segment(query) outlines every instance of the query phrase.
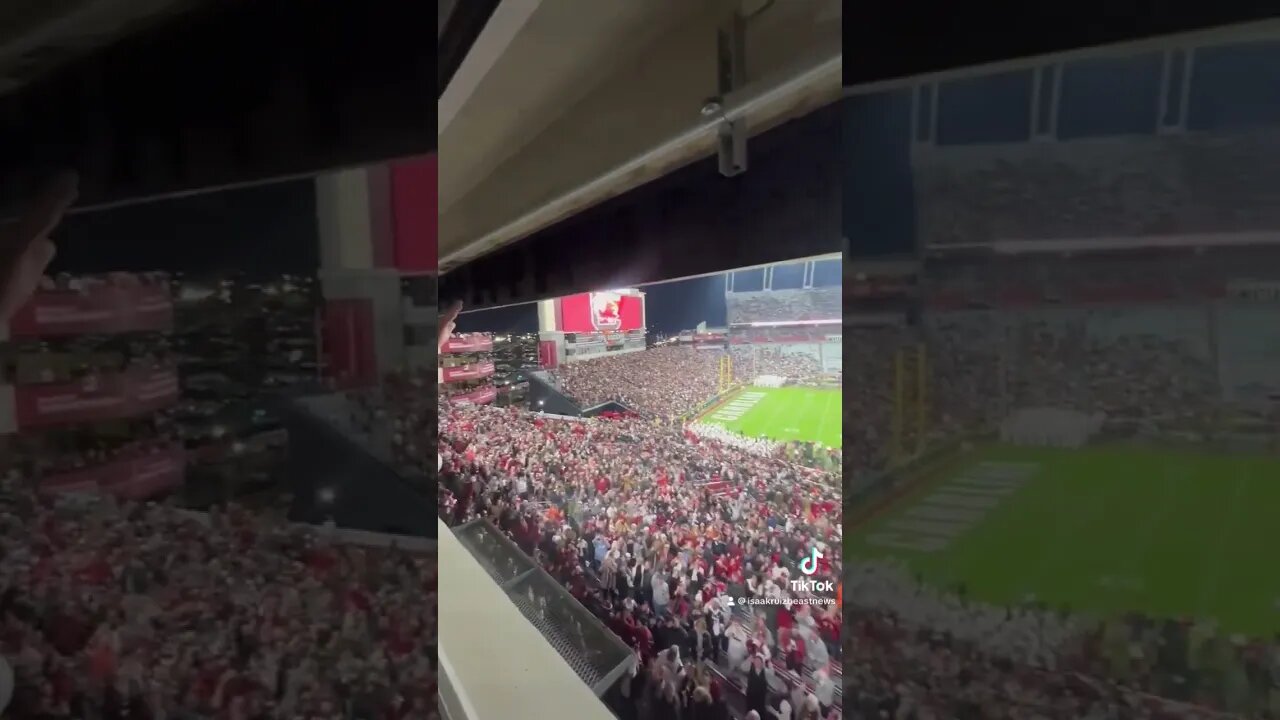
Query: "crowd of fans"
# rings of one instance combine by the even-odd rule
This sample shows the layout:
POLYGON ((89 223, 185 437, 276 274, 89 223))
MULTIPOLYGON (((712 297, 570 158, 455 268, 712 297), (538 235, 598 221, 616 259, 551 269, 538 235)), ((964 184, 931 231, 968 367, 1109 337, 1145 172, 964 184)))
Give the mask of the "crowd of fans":
MULTIPOLYGON (((1054 407, 1103 414, 1112 419, 1192 419, 1206 414, 1218 395, 1218 378, 1205 341, 1208 320, 1203 310, 1159 310, 1147 317, 1138 311, 1060 309, 1042 312, 967 311, 936 314, 922 327, 885 326, 849 329, 851 358, 846 365, 854 376, 845 393, 847 481, 853 488, 872 481, 891 459, 893 412, 916 413, 911 397, 896 398, 899 353, 921 353, 927 376, 927 425, 917 428, 905 423, 901 443, 908 455, 938 440, 978 428, 990 428, 1016 407, 1054 407), (1170 321, 1170 313, 1187 313, 1170 321)), ((915 376, 901 378, 902 384, 915 383, 915 376)))
POLYGON ((996 606, 968 599, 962 591, 933 589, 910 575, 906 568, 888 561, 857 561, 846 569, 846 708, 867 717, 974 718, 1002 717, 1053 720, 1173 720, 1182 718, 1275 717, 1280 710, 1280 651, 1275 643, 1221 635, 1211 621, 1155 620, 1136 614, 1104 622, 1084 619, 1065 610, 1032 603, 1021 607, 996 606))
POLYGON ((833 321, 829 324, 807 325, 785 325, 758 327, 737 327, 730 331, 730 344, 801 343, 819 343, 827 341, 831 335, 841 335, 841 326, 839 321, 833 321))
POLYGON ((929 307, 936 312, 979 307, 1042 307, 1048 304, 1081 304, 1104 303, 1120 305, 1192 302, 1229 295, 1240 280, 1270 282, 1280 279, 1273 246, 1236 248, 1187 248, 1176 251, 1138 250, 1114 253, 1100 259, 1090 258, 1088 262, 1064 262, 1058 253, 1015 254, 976 261, 971 257, 931 260, 923 289, 929 307))
POLYGON ((721 353, 678 346, 661 346, 642 351, 612 355, 601 358, 566 364, 556 369, 555 376, 565 392, 579 401, 583 408, 611 401, 617 401, 636 411, 658 418, 674 418, 698 409, 716 394, 721 353))
MULTIPOLYGON (((563 390, 585 408, 615 400, 651 417, 674 418, 699 410, 719 392, 721 352, 669 344, 647 350, 570 363, 556 369, 555 376, 563 390)), ((736 345, 731 347, 734 379, 746 382, 759 375, 776 375, 797 380, 822 375, 822 362, 812 353, 787 354, 766 345, 736 345)))
MULTIPOLYGON (((987 289, 983 302, 943 303, 916 325, 846 328, 847 366, 854 376, 846 391, 846 486, 858 490, 877 486, 886 467, 915 453, 993 427, 1018 407, 1052 407, 1100 414, 1113 423, 1203 428, 1222 415, 1219 358, 1223 338, 1209 301, 1221 297, 1225 286, 1220 277, 1234 256, 1219 252, 1201 276, 1188 271, 1176 287, 1177 303, 1080 306, 1074 300, 1119 296, 1095 294, 1101 288, 1125 288, 1130 299, 1163 300, 1171 290, 1149 274, 1131 275, 1144 264, 1113 258, 1094 263, 1015 261, 1040 267, 1047 273, 1033 295, 990 291, 1028 282, 1026 272, 1011 272, 1006 260, 973 267, 969 279, 946 274, 950 287, 933 286, 930 301, 945 300, 947 291, 987 289), (916 406, 896 407, 895 391, 915 378, 897 378, 899 354, 922 351, 927 381, 924 425, 911 423, 916 406), (1144 281, 1163 286, 1160 293, 1141 291, 1144 281), (1054 289, 1075 288, 1046 303, 1054 289), (907 456, 891 456, 899 444, 907 456)), ((1108 720, 1280 716, 1280 641, 1228 636, 1208 621, 1156 619, 1139 614, 1103 620, 1088 619, 1061 608, 987 605, 967 597, 963 588, 930 588, 896 563, 863 560, 851 561, 846 568, 846 712, 866 717, 915 718, 1023 718, 1108 720)), ((1185 258, 1170 258, 1164 268, 1183 270, 1185 258)), ((1243 252, 1255 261, 1268 253, 1243 252)))
POLYGON ((1280 148, 1276 134, 1270 130, 1225 135, 1193 134, 1085 142, 983 146, 980 153, 964 147, 916 156, 913 166, 919 239, 928 244, 1079 238, 1131 238, 1187 234, 1271 231, 1278 222, 1280 175, 1267 159, 1280 148))
POLYGON ((764 322, 786 322, 828 320, 839 320, 842 316, 842 298, 840 285, 805 289, 793 289, 726 293, 728 323, 733 324, 764 322))
POLYGON ((745 687, 745 703, 765 718, 795 693, 794 717, 837 717, 830 676, 839 653, 839 614, 833 606, 813 605, 793 613, 767 605, 769 612, 731 612, 729 597, 796 597, 787 578, 799 576, 795 564, 815 548, 823 555, 816 579, 840 577, 841 512, 839 478, 641 418, 555 420, 512 408, 442 405, 440 415, 441 515, 454 525, 476 517, 489 519, 561 581, 640 655, 642 672, 627 682, 621 714, 665 719, 677 704, 697 717, 720 717, 719 702, 728 695, 724 682, 745 687), (754 671, 749 656, 763 656, 754 671))
POLYGON ((235 509, 200 516, 163 505, 37 496, 24 487, 6 485, 0 497, 0 645, 15 674, 15 693, 5 716, 14 720, 223 719, 233 720, 387 718, 424 720, 435 717, 435 559, 394 548, 344 546, 322 531, 294 529, 279 518, 235 509))
POLYGON ((846 487, 855 491, 871 482, 877 473, 885 468, 889 457, 891 417, 894 404, 895 357, 897 352, 908 345, 910 333, 897 325, 884 327, 846 328, 845 341, 846 360, 844 369, 850 373, 843 391, 844 436, 843 443, 846 487))
POLYGON ((345 392, 332 420, 348 429, 352 436, 360 439, 379 457, 398 469, 406 481, 423 483, 424 489, 431 490, 436 463, 430 451, 434 443, 435 417, 438 396, 434 392, 436 378, 427 370, 389 374, 380 386, 345 392))
POLYGON ((735 377, 746 380, 762 375, 773 375, 795 380, 813 377, 822 374, 823 368, 820 359, 812 353, 783 353, 779 348, 757 345, 738 345, 730 347, 735 377))
POLYGON ((775 456, 783 443, 762 437, 749 437, 737 434, 717 424, 695 422, 687 425, 686 431, 700 438, 704 438, 754 454, 764 456, 775 456))

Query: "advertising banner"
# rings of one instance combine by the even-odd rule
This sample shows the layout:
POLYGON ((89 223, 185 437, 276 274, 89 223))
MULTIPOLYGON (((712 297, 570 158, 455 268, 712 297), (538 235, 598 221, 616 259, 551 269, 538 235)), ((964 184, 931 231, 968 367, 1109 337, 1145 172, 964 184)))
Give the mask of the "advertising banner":
POLYGON ((138 368, 115 374, 86 378, 75 382, 22 385, 13 388, 14 413, 18 431, 49 426, 91 422, 144 415, 173 404, 179 397, 178 372, 173 368, 158 369, 138 368))
POLYGON ((43 337, 152 331, 165 332, 173 328, 173 305, 167 284, 155 283, 118 283, 85 281, 85 287, 78 290, 38 290, 30 301, 19 309, 9 322, 9 337, 43 337))
POLYGON ((128 499, 144 499, 181 486, 185 469, 185 455, 182 447, 173 447, 119 460, 101 465, 46 477, 41 481, 41 488, 50 492, 85 494, 109 494, 128 499))
POLYGON ((496 399, 497 393, 495 389, 491 386, 487 386, 468 393, 453 395, 452 398, 453 402, 460 404, 487 404, 492 402, 496 399))
POLYGON ((477 379, 492 376, 496 370, 493 362, 482 362, 441 368, 441 378, 443 382, 452 382, 477 379))
POLYGON ((408 273, 435 272, 437 268, 438 216, 438 197, 437 192, 438 176, 437 155, 431 155, 391 163, 391 195, 395 248, 395 265, 398 270, 408 273))
POLYGON ((491 335, 475 333, 477 334, 456 335, 448 340, 442 349, 443 353, 464 353, 493 351, 493 341, 491 335))

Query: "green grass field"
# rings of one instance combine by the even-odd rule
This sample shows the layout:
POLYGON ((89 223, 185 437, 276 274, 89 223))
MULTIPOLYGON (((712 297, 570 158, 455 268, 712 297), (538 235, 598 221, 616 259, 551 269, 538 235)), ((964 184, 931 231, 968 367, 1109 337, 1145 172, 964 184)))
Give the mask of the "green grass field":
POLYGON ((740 391, 701 418, 702 422, 720 425, 734 432, 751 437, 765 437, 777 440, 819 442, 828 447, 842 447, 842 396, 839 390, 816 389, 795 387, 781 388, 750 387, 740 391))
POLYGON ((1280 461, 1273 457, 1229 457, 1162 449, 1096 448, 1083 451, 997 447, 969 451, 952 466, 848 536, 846 557, 897 556, 930 581, 947 585, 963 582, 972 597, 1002 603, 1034 598, 1096 615, 1136 610, 1165 617, 1212 617, 1233 632, 1270 635, 1280 629, 1280 461))

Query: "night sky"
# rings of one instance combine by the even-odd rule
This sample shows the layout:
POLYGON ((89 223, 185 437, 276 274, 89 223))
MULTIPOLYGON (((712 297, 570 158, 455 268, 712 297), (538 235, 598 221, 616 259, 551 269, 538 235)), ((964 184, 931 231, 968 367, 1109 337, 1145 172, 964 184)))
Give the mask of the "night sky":
MULTIPOLYGON (((649 331, 670 334, 692 328, 704 320, 710 326, 723 326, 726 321, 726 308, 724 295, 725 279, 723 273, 710 276, 641 286, 646 295, 646 323, 649 331)), ((522 305, 464 314, 458 319, 458 331, 463 332, 534 332, 538 330, 536 304, 522 305)))
POLYGON ((69 216, 52 236, 59 250, 50 272, 87 273, 160 270, 210 275, 242 270, 250 278, 272 277, 284 273, 312 274, 318 269, 319 255, 314 184, 307 179, 197 195, 69 216))

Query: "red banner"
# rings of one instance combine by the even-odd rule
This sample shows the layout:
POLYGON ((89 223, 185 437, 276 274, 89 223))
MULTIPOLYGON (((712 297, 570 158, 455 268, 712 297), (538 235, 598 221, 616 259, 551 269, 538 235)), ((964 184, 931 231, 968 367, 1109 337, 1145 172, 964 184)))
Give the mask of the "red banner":
POLYGON ((181 486, 185 470, 185 455, 182 447, 172 447, 118 460, 106 464, 47 477, 42 480, 41 487, 47 491, 86 494, 110 494, 129 499, 141 499, 150 497, 181 486))
POLYGON ((438 173, 437 156, 433 154, 429 156, 391 163, 391 190, 396 268, 403 272, 435 272, 438 264, 437 249, 438 217, 438 173))
POLYGON ((75 382, 23 385, 14 388, 14 409, 17 427, 20 431, 39 427, 90 422, 139 416, 170 406, 178 400, 180 390, 176 368, 158 369, 134 369, 115 374, 86 378, 75 382))
POLYGON ((497 391, 491 386, 487 386, 470 392, 451 396, 452 401, 459 404, 487 404, 492 402, 496 399, 497 391))
POLYGON ((38 290, 26 304, 18 310, 9 323, 10 337, 42 337, 93 334, 109 334, 145 331, 166 332, 173 328, 173 305, 167 284, 154 283, 84 280, 84 288, 80 290, 38 290))
POLYGON ((342 389, 376 385, 378 376, 373 322, 374 312, 371 299, 366 298, 329 300, 325 303, 323 326, 323 337, 328 376, 342 389))
POLYGON ((443 353, 453 354, 462 353, 484 352, 493 351, 493 341, 491 335, 477 333, 464 335, 456 335, 449 339, 442 349, 443 353))
POLYGON ((554 369, 558 367, 558 360, 556 350, 556 344, 554 340, 539 341, 539 359, 540 367, 547 369, 554 369))
POLYGON ((477 379, 492 376, 496 370, 493 362, 480 362, 451 367, 443 367, 441 376, 443 383, 477 379))
POLYGON ((611 292, 591 292, 560 298, 561 331, 578 333, 621 332, 645 328, 643 296, 611 292))

